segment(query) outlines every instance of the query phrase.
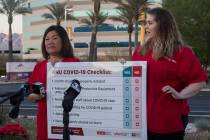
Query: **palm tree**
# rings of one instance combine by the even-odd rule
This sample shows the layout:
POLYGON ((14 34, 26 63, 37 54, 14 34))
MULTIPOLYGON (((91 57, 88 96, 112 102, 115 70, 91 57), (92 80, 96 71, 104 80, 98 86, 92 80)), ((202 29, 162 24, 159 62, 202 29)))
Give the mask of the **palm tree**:
POLYGON ((121 22, 126 25, 128 26, 128 31, 127 29, 129 36, 129 58, 131 58, 132 54, 132 33, 134 29, 133 25, 134 23, 134 15, 132 11, 134 10, 132 9, 131 9, 130 5, 125 4, 121 2, 122 3, 118 2, 119 5, 116 7, 114 8, 118 10, 118 12, 119 16, 110 17, 110 19, 114 20, 112 21, 117 21, 121 22))
POLYGON ((28 7, 25 7, 25 5, 27 1, 28 0, 0 0, 0 4, 3 6, 0 8, 0 14, 4 14, 8 17, 9 31, 9 42, 8 40, 9 48, 9 60, 10 62, 13 61, 13 52, 12 35, 12 26, 11 26, 13 22, 13 16, 19 14, 21 14, 32 13, 32 9, 30 8, 30 4, 28 4, 28 7))
MULTIPOLYGON (((125 11, 131 12, 129 14, 133 19, 132 18, 134 25, 135 23, 135 47, 139 46, 138 45, 138 27, 139 23, 142 23, 141 19, 139 18, 142 13, 147 9, 149 2, 148 4, 147 0, 108 0, 114 3, 118 4, 119 5, 115 8, 118 9, 120 11, 124 10, 122 9, 130 8, 125 11)), ((119 15, 123 16, 122 13, 119 15)), ((125 17, 127 16, 126 14, 125 17)))
MULTIPOLYGON (((51 12, 49 13, 44 13, 42 16, 43 18, 48 19, 56 20, 56 24, 59 25, 60 25, 61 21, 65 19, 65 9, 66 3, 53 3, 55 4, 51 4, 48 6, 44 6, 51 12)), ((67 19, 76 20, 76 18, 70 14, 67 14, 67 19)))
POLYGON ((94 4, 94 11, 91 11, 87 12, 88 18, 84 18, 80 20, 80 23, 85 24, 91 27, 92 31, 90 46, 89 57, 89 61, 96 61, 97 59, 97 48, 96 44, 98 28, 99 26, 104 24, 105 20, 108 18, 108 14, 100 11, 101 5, 101 0, 93 0, 94 4))

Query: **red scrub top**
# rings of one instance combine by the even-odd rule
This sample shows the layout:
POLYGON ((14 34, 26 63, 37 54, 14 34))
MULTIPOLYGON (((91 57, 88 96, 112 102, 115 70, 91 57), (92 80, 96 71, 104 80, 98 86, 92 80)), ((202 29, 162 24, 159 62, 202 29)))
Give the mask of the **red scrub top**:
POLYGON ((187 100, 177 100, 172 97, 171 94, 166 94, 161 90, 163 86, 169 85, 176 89, 178 92, 190 84, 203 81, 207 81, 208 77, 202 68, 198 60, 190 48, 186 47, 181 48, 181 50, 176 53, 173 58, 165 57, 155 61, 152 57, 152 50, 148 51, 144 56, 139 53, 140 47, 135 50, 131 60, 138 61, 147 61, 148 65, 147 70, 147 126, 149 131, 157 133, 171 133, 179 131, 183 131, 184 129, 181 118, 182 115, 187 115, 189 112, 189 106, 187 100))
MULTIPOLYGON (((47 112, 46 97, 42 98, 44 99, 38 101, 37 121, 37 140, 48 140, 47 135, 47 112)), ((47 71, 47 60, 44 60, 44 61, 37 63, 30 78, 29 79, 29 83, 31 84, 35 82, 40 82, 44 84, 46 90, 47 71)), ((79 62, 79 59, 75 58, 64 58, 62 62, 79 62)))

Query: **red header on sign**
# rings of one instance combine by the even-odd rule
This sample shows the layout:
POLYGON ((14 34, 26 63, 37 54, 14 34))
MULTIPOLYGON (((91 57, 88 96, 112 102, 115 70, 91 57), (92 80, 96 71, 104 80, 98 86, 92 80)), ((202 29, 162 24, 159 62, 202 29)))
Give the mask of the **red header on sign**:
POLYGON ((142 77, 142 67, 140 66, 133 66, 133 77, 142 77))

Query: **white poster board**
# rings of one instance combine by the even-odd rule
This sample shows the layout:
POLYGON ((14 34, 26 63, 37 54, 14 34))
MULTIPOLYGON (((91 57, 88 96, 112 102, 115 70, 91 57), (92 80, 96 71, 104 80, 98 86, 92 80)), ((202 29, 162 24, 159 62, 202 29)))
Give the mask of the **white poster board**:
POLYGON ((69 87, 71 80, 75 79, 79 80, 82 87, 82 91, 74 101, 74 106, 70 114, 70 122, 69 126, 72 133, 71 140, 147 140, 146 113, 146 62, 140 61, 128 61, 124 63, 116 62, 81 62, 77 63, 73 62, 69 63, 57 63, 54 67, 48 62, 47 87, 48 133, 48 138, 58 139, 62 139, 63 129, 63 108, 61 106, 65 90, 69 87))

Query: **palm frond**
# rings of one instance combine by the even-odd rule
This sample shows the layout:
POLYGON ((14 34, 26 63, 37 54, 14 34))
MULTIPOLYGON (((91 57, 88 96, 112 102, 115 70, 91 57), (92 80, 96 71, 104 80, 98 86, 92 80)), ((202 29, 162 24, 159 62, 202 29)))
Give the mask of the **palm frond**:
MULTIPOLYGON (((48 6, 45 7, 50 11, 50 13, 46 13, 41 16, 44 18, 49 19, 53 19, 57 21, 58 22, 59 22, 65 19, 65 7, 66 3, 56 3, 52 4, 48 6)), ((73 14, 68 13, 66 18, 72 20, 78 20, 77 18, 72 15, 73 14)))
POLYGON ((146 11, 148 6, 152 3, 148 2, 146 1, 148 0, 108 0, 115 3, 118 5, 115 9, 118 9, 120 11, 124 9, 127 9, 127 12, 129 9, 129 13, 132 13, 133 15, 134 20, 137 21, 139 20, 139 16, 140 16, 142 12, 146 11))
POLYGON ((70 14, 67 14, 67 18, 68 20, 72 20, 79 21, 77 20, 79 19, 74 16, 70 14))
POLYGON ((104 23, 108 17, 108 13, 103 12, 99 12, 98 16, 97 17, 97 24, 100 25, 104 23))
POLYGON ((52 14, 46 13, 40 16, 46 19, 54 19, 52 20, 56 19, 52 14))
POLYGON ((15 7, 16 8, 20 5, 17 5, 15 0, 7 0, 7 3, 9 7, 9 11, 11 12, 15 11, 15 7))
POLYGON ((120 16, 112 16, 114 17, 110 17, 108 18, 114 21, 122 22, 124 24, 128 24, 128 22, 124 17, 120 16))
POLYGON ((90 26, 92 25, 92 23, 89 19, 85 18, 81 19, 80 19, 79 23, 82 24, 84 24, 90 26))
POLYGON ((97 16, 95 12, 91 11, 90 11, 88 12, 87 13, 87 14, 92 24, 94 24, 96 17, 97 16))
POLYGON ((9 5, 6 0, 1 0, 2 8, 6 11, 5 14, 8 14, 10 12, 9 7, 9 5))
POLYGON ((5 14, 5 10, 2 8, 0 8, 0 14, 5 14))
POLYGON ((31 9, 30 11, 29 8, 25 6, 25 5, 27 1, 28 0, 1 0, 0 3, 2 6, 1 10, 2 9, 0 12, 6 14, 6 15, 21 14, 31 13, 31 9))
POLYGON ((64 19, 65 13, 65 5, 64 4, 56 3, 54 4, 49 5, 51 6, 46 6, 46 7, 56 19, 64 19))
POLYGON ((123 0, 107 0, 111 2, 119 5, 123 3, 123 0))

